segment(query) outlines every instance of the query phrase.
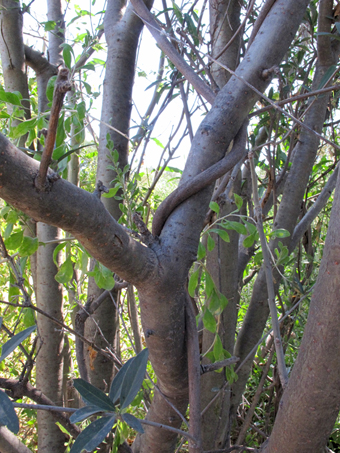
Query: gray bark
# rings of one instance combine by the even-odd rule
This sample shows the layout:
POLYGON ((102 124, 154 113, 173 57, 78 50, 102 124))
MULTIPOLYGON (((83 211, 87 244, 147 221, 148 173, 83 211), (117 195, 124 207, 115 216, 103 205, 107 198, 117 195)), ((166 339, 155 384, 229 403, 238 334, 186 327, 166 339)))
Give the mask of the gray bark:
POLYGON ((0 448, 2 453, 32 453, 32 451, 28 448, 20 441, 16 435, 15 435, 8 429, 4 426, 0 426, 0 448))
POLYGON ((340 313, 338 301, 338 296, 340 289, 340 189, 340 179, 338 175, 331 216, 321 264, 310 307, 308 318, 298 356, 287 388, 282 398, 272 434, 267 445, 263 449, 263 453, 296 453, 323 452, 334 425, 340 409, 340 366, 337 353, 340 349, 340 338, 338 332, 340 320, 340 313))
MULTIPOLYGON (((319 144, 319 138, 314 134, 302 128, 299 140, 294 150, 294 156, 291 168, 286 181, 281 203, 274 224, 274 228, 284 228, 292 234, 301 209, 301 204, 312 167, 315 159, 319 144)), ((250 304, 236 343, 234 354, 242 359, 246 357, 260 338, 266 323, 269 313, 267 301, 267 291, 264 272, 262 267, 254 286, 250 304)), ((336 50, 331 48, 331 41, 320 36, 318 43, 319 59, 316 69, 312 89, 316 89, 319 85, 321 79, 329 67, 337 61, 336 50)), ((304 123, 314 130, 320 133, 324 122, 329 97, 325 96, 317 99, 306 115, 304 123)), ((239 379, 233 387, 233 411, 235 412, 246 384, 252 364, 253 355, 242 368, 239 373, 239 379)), ((322 2, 319 17, 319 29, 323 29, 325 20, 330 31, 330 19, 325 19, 331 10, 331 1, 327 6, 322 2)), ((274 271, 274 279, 277 289, 281 280, 280 274, 274 271)), ((290 247, 291 238, 287 238, 281 242, 290 247)), ((272 252, 277 245, 277 239, 270 244, 272 252)))
MULTIPOLYGON (((36 362, 36 387, 57 405, 63 405, 63 387, 63 331, 56 326, 52 321, 42 315, 38 314, 37 319, 38 331, 40 340, 38 346, 39 351, 36 362)), ((52 258, 55 245, 47 245, 45 246, 40 246, 37 253, 37 306, 45 312, 63 322, 62 307, 62 285, 58 284, 54 277, 57 270, 52 258)), ((38 411, 37 417, 38 423, 38 444, 39 452, 64 452, 65 435, 60 430, 56 424, 53 415, 46 411, 38 411)), ((37 233, 39 240, 43 242, 56 239, 56 233, 62 231, 40 222, 37 225, 37 233)))

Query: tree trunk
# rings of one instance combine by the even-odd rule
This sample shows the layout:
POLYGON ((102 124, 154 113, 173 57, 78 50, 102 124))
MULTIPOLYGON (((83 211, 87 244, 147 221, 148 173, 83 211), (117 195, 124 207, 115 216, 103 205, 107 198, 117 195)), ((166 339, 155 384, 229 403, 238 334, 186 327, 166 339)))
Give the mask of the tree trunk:
POLYGON ((340 364, 338 357, 340 346, 339 326, 340 322, 339 294, 340 288, 340 180, 338 175, 331 216, 321 264, 310 306, 308 318, 298 356, 291 375, 288 386, 283 395, 275 422, 274 428, 268 443, 263 449, 263 453, 308 453, 312 451, 316 453, 323 452, 334 425, 340 409, 340 364))

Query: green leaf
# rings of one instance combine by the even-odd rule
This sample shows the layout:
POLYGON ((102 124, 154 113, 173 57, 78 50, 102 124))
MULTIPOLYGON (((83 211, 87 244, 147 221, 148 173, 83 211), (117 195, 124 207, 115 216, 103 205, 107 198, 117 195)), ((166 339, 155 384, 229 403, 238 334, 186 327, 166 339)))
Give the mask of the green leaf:
POLYGON ((54 248, 53 255, 53 261, 57 268, 59 265, 59 264, 57 260, 58 256, 58 254, 62 249, 66 247, 66 242, 63 242, 59 244, 54 248))
POLYGON ((13 92, 8 92, 0 90, 0 100, 10 104, 16 105, 17 106, 21 106, 21 102, 22 96, 21 97, 17 94, 13 92))
MULTIPOLYGON (((53 100, 53 96, 55 84, 57 77, 58 76, 52 76, 49 80, 47 84, 46 91, 46 95, 48 99, 51 102, 53 100)), ((39 127, 40 129, 40 126, 39 127)))
POLYGON ((201 242, 199 242, 197 256, 197 260, 199 261, 203 259, 206 255, 206 250, 204 246, 201 242))
POLYGON ((218 214, 219 214, 220 210, 220 209, 219 205, 215 202, 213 202, 213 201, 209 203, 209 208, 214 212, 218 214))
POLYGON ((42 25, 44 25, 44 28, 46 32, 55 30, 56 26, 56 22, 51 20, 52 21, 41 22, 42 25))
POLYGON ((34 310, 30 308, 26 308, 22 311, 24 311, 23 318, 23 322, 25 327, 30 327, 34 325, 35 325, 36 322, 34 314, 34 310))
POLYGON ((12 210, 11 210, 8 214, 6 218, 6 220, 8 223, 12 223, 15 224, 17 222, 18 218, 18 213, 16 211, 12 210))
POLYGON ((99 288, 108 290, 112 290, 115 284, 115 282, 112 271, 107 268, 103 265, 99 263, 99 266, 97 265, 96 264, 94 278, 96 283, 99 288))
POLYGON ((198 268, 196 271, 192 273, 189 279, 188 287, 188 291, 191 297, 194 297, 195 295, 195 290, 198 284, 199 270, 198 268))
POLYGON ((6 240, 5 241, 5 245, 8 250, 16 250, 20 245, 23 239, 23 231, 19 231, 11 234, 11 236, 6 240))
POLYGON ((242 197, 235 193, 234 195, 235 203, 238 209, 239 210, 240 210, 243 204, 243 200, 242 197))
POLYGON ((83 431, 80 434, 76 439, 69 453, 82 453, 84 449, 89 452, 93 450, 104 440, 107 435, 111 430, 114 423, 116 419, 115 415, 111 417, 103 417, 96 420, 92 423, 83 431))
POLYGON ((210 234, 208 234, 207 245, 208 251, 211 252, 215 247, 215 242, 213 238, 212 238, 210 234))
POLYGON ((221 311, 223 311, 226 307, 228 304, 228 300, 224 294, 220 293, 219 292, 219 297, 220 301, 221 311))
POLYGON ((111 385, 109 395, 110 400, 114 403, 120 398, 120 395, 123 381, 126 373, 128 369, 135 357, 133 357, 126 362, 114 378, 111 385))
POLYGON ((86 114, 86 105, 84 101, 81 101, 76 107, 78 115, 80 121, 84 119, 86 114))
POLYGON ((174 1, 172 2, 173 8, 175 15, 180 23, 183 24, 184 21, 181 10, 174 1))
POLYGON ((213 228, 208 231, 213 232, 219 235, 223 241, 228 242, 230 242, 229 233, 228 235, 227 231, 221 228, 213 228))
POLYGON ((55 276, 55 280, 60 283, 62 284, 66 284, 72 279, 74 270, 73 267, 73 263, 70 256, 66 259, 66 260, 60 267, 56 275, 55 276))
POLYGON ((253 234, 257 232, 257 228, 254 224, 244 220, 245 226, 246 224, 247 229, 250 234, 253 234))
POLYGON ((103 412, 103 409, 95 405, 90 405, 81 408, 72 414, 70 418, 70 422, 73 423, 81 422, 90 416, 97 413, 102 412, 103 412))
POLYGON ((10 137, 11 137, 15 139, 20 137, 26 134, 32 129, 34 129, 37 123, 37 118, 35 118, 30 120, 24 121, 20 123, 15 127, 11 129, 10 133, 10 137))
POLYGON ((65 114, 63 113, 60 117, 58 121, 57 131, 56 136, 56 147, 58 147, 63 144, 67 136, 64 129, 64 118, 65 114))
POLYGON ((126 408, 133 400, 137 394, 143 382, 145 375, 148 358, 148 349, 146 348, 137 355, 128 368, 123 381, 121 390, 120 399, 120 403, 121 409, 126 408))
POLYGON ((56 161, 59 161, 66 152, 67 151, 67 147, 64 143, 57 147, 53 150, 52 159, 56 161))
POLYGON ((115 406, 107 395, 103 392, 84 380, 79 378, 73 380, 75 388, 86 401, 92 405, 99 407, 103 411, 115 411, 115 406))
POLYGON ((277 230, 273 230, 269 235, 269 237, 274 238, 280 238, 289 237, 290 235, 289 231, 288 231, 285 229, 275 229, 277 230))
POLYGON ((239 234, 246 235, 248 234, 247 228, 242 223, 235 221, 225 221, 223 225, 224 225, 224 227, 228 229, 232 229, 239 233, 239 234))
POLYGON ((21 245, 19 249, 19 255, 22 257, 29 256, 33 254, 37 251, 39 246, 39 242, 37 237, 33 238, 32 238, 28 236, 24 236, 21 245))
POLYGON ((36 328, 36 324, 22 331, 15 335, 2 346, 2 353, 0 357, 0 362, 5 359, 8 355, 12 353, 18 345, 22 343, 36 328))
POLYGON ((216 361, 220 361, 224 360, 224 351, 222 343, 220 338, 218 334, 216 334, 214 344, 213 349, 215 360, 216 361))
POLYGON ((144 433, 144 431, 141 423, 140 420, 131 414, 126 413, 122 415, 123 420, 132 428, 138 432, 140 433, 144 433))
POLYGON ((209 311, 214 315, 219 315, 222 311, 221 309, 219 296, 216 290, 214 288, 214 291, 212 293, 209 305, 209 311))
POLYGON ((244 239, 243 244, 244 247, 247 248, 251 247, 254 243, 256 238, 256 234, 252 234, 250 235, 244 239))
POLYGON ((206 295, 208 299, 212 294, 212 293, 215 288, 215 284, 212 278, 208 272, 206 272, 206 295))
POLYGON ((7 426, 9 430, 16 434, 18 433, 19 429, 19 421, 11 401, 4 391, 0 390, 0 426, 7 426))
POLYGON ((69 44, 63 43, 63 56, 64 62, 67 68, 71 69, 71 64, 73 52, 73 49, 69 44))
POLYGON ((214 333, 216 332, 216 319, 208 309, 206 309, 204 314, 203 317, 203 324, 206 329, 211 332, 214 333))

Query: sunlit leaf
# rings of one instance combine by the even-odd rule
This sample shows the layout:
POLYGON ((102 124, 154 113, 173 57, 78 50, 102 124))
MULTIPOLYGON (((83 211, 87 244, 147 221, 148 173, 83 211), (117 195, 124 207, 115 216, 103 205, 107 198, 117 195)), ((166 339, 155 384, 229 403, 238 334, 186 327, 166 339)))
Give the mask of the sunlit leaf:
POLYGON ((196 271, 192 273, 189 279, 188 287, 188 291, 191 297, 194 297, 195 295, 195 291, 198 284, 199 270, 198 268, 196 271))

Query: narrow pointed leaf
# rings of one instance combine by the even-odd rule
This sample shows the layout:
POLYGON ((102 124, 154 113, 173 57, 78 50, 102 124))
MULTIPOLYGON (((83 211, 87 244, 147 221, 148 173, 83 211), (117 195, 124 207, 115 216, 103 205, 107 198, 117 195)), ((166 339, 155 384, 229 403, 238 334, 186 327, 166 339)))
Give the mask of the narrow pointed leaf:
POLYGON ((132 363, 129 367, 124 378, 121 391, 120 399, 121 409, 126 408, 133 400, 137 394, 143 382, 146 370, 147 363, 148 359, 148 349, 146 348, 137 355, 132 363))
POLYGON ((80 453, 84 450, 90 452, 96 448, 105 438, 109 432, 110 432, 115 421, 115 416, 110 417, 102 417, 98 419, 89 425, 77 438, 70 451, 70 453, 80 453))
POLYGON ((120 398, 120 395, 123 381, 126 373, 129 367, 133 361, 134 361, 135 357, 133 357, 126 362, 114 378, 112 382, 109 394, 109 397, 113 404, 120 398))
POLYGON ((102 409, 100 407, 93 405, 89 406, 86 406, 81 408, 72 414, 70 418, 70 422, 73 423, 81 422, 90 416, 99 412, 102 412, 102 409))
POLYGON ((13 405, 7 394, 0 389, 0 425, 7 426, 9 430, 16 434, 18 433, 19 429, 19 421, 14 409, 13 405))
POLYGON ((83 398, 92 405, 98 406, 103 411, 114 411, 115 407, 108 396, 103 392, 87 382, 82 379, 74 379, 74 386, 78 391, 83 398))
POLYGON ((130 414, 127 413, 122 415, 123 420, 132 428, 138 432, 140 433, 144 433, 144 431, 141 423, 139 419, 138 419, 134 416, 130 414))
POLYGON ((6 358, 11 352, 13 352, 16 347, 21 343, 36 329, 36 325, 34 325, 20 332, 14 336, 9 340, 2 346, 2 354, 0 357, 0 362, 6 358))

